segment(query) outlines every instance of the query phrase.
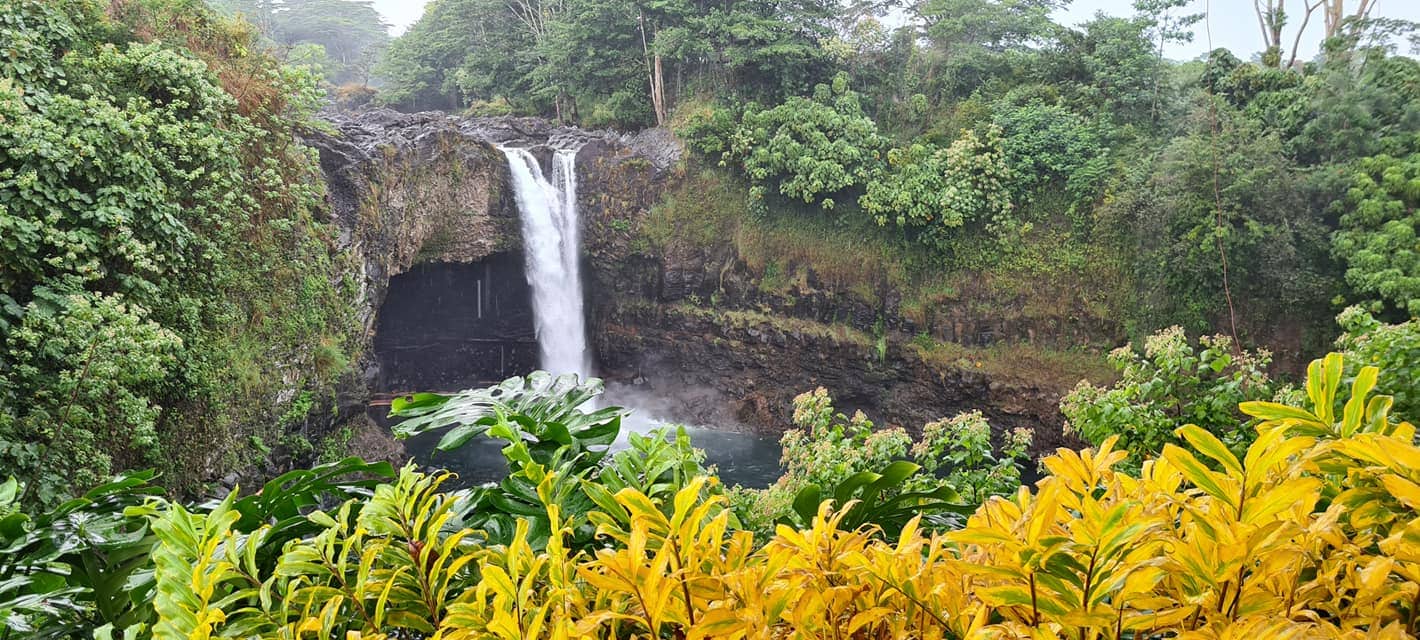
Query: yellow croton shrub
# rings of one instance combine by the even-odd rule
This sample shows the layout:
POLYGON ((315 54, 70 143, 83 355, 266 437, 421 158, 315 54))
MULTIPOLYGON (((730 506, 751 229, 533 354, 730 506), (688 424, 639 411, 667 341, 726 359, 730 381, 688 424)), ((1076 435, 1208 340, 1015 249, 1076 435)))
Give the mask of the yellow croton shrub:
MULTIPOLYGON (((909 524, 897 540, 881 540, 871 530, 844 530, 833 504, 825 503, 808 529, 781 526, 770 541, 758 547, 750 533, 734 530, 722 497, 707 497, 705 478, 693 481, 664 506, 629 488, 614 496, 625 513, 592 515, 608 545, 592 554, 570 554, 555 534, 542 553, 528 545, 526 527, 506 549, 458 545, 464 534, 437 531, 442 507, 430 491, 411 490, 413 511, 386 520, 419 522, 426 541, 396 570, 382 564, 378 532, 361 527, 290 545, 281 569, 298 588, 278 586, 259 601, 284 637, 329 638, 344 623, 347 638, 778 638, 1067 639, 1132 638, 1408 638, 1420 624, 1420 454, 1413 426, 1389 419, 1390 398, 1373 395, 1377 371, 1364 368, 1345 390, 1340 355, 1313 363, 1306 388, 1309 408, 1250 402, 1242 409, 1260 420, 1257 439, 1240 458, 1209 432, 1189 425, 1179 430, 1188 447, 1171 446, 1134 476, 1113 470, 1127 455, 1106 442, 1097 450, 1061 451, 1043 461, 1049 474, 1034 486, 983 504, 960 530, 938 534, 909 524), (356 583, 311 590, 302 572, 326 572, 349 544, 365 548, 354 556, 356 583), (390 633, 390 611, 425 617, 411 626, 419 635, 390 633), (475 587, 451 593, 449 574, 472 571, 475 587), (339 614, 353 597, 361 616, 339 614)), ((562 522, 555 504, 548 513, 557 530, 562 522)))

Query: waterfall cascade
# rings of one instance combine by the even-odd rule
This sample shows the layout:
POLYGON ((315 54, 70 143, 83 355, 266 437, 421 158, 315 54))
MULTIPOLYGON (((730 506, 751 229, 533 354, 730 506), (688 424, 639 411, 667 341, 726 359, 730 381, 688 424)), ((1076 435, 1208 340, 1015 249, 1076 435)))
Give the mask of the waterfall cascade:
POLYGON ((551 181, 545 176, 535 156, 526 149, 507 147, 502 149, 508 160, 520 214, 526 261, 526 272, 532 291, 536 331, 540 353, 540 367, 554 374, 575 373, 582 379, 590 375, 590 358, 588 353, 580 272, 580 246, 575 167, 576 150, 558 150, 554 155, 551 181))
MULTIPOLYGON (((575 150, 557 150, 546 173, 530 150, 504 146, 520 216, 524 246, 524 269, 532 294, 532 308, 541 368, 555 374, 574 373, 583 378, 589 377, 591 369, 580 275, 580 251, 575 150)), ((707 461, 715 465, 725 481, 759 487, 766 486, 778 477, 781 448, 777 440, 686 426, 695 443, 707 449, 707 461)), ((497 482, 506 477, 507 465, 502 441, 481 438, 462 447, 455 453, 435 453, 441 434, 431 433, 412 438, 406 446, 417 460, 429 461, 459 473, 459 483, 497 482)), ((618 439, 608 447, 612 450, 627 448, 632 433, 642 433, 671 424, 651 411, 637 410, 624 418, 618 439)), ((593 411, 599 400, 630 407, 653 399, 646 392, 622 385, 598 400, 589 400, 581 409, 593 411)), ((481 287, 474 292, 475 309, 482 309, 481 287)))

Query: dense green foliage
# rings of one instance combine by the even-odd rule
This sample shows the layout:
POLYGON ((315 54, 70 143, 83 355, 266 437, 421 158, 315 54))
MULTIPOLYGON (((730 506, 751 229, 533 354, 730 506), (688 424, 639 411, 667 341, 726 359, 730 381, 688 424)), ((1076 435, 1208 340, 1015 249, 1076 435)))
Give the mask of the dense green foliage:
MULTIPOLYGON (((1260 322, 1264 314, 1292 308, 1323 317, 1331 315, 1326 309, 1307 309, 1308 304, 1333 297, 1335 273, 1328 256, 1328 232, 1323 209, 1308 202, 1305 175, 1286 157, 1279 138, 1236 114, 1224 114, 1217 135, 1204 130, 1175 138, 1156 159, 1152 170, 1133 190, 1120 196, 1108 209, 1131 234, 1143 299, 1161 311, 1160 315, 1198 331, 1213 325, 1229 332, 1223 275, 1226 268, 1234 305, 1260 322)), ((1205 126, 1210 114, 1201 110, 1193 118, 1205 126)))
MULTIPOLYGON (((1420 242, 1417 238, 1420 228, 1420 150, 1403 158, 1382 155, 1360 159, 1351 187, 1340 205, 1344 210, 1332 242, 1336 255, 1347 264, 1346 281, 1358 295, 1372 297, 1377 311, 1383 305, 1409 311, 1413 317, 1420 304, 1420 242)), ((1420 139, 1415 146, 1420 149, 1420 139)))
POLYGON ((1413 319, 1397 324, 1383 324, 1362 308, 1354 306, 1342 312, 1337 319, 1343 331, 1335 345, 1347 355, 1347 362, 1357 366, 1377 366, 1382 373, 1377 385, 1378 391, 1394 397, 1394 412, 1404 419, 1413 421, 1413 416, 1420 415, 1420 320, 1413 319))
POLYGON ((981 136, 969 130, 943 150, 916 143, 905 149, 894 149, 888 153, 889 172, 869 184, 866 192, 860 201, 865 212, 874 216, 879 225, 890 222, 919 232, 920 241, 940 250, 949 251, 953 244, 953 230, 974 222, 1000 234, 1011 225, 1013 205, 1007 190, 1012 174, 1003 157, 1000 130, 991 126, 981 136))
MULTIPOLYGON (((531 512, 502 543, 494 543, 470 522, 491 508, 476 492, 447 489, 451 475, 345 461, 279 477, 257 493, 189 507, 157 497, 146 473, 124 477, 32 518, 16 512, 17 481, 0 482, 0 639, 79 637, 134 640, 220 637, 471 638, 742 637, 947 637, 1088 638, 1251 637, 1406 638, 1416 629, 1417 498, 1415 427, 1390 415, 1391 397, 1375 394, 1376 367, 1360 367, 1348 385, 1343 355, 1332 354, 1310 366, 1304 402, 1247 402, 1240 408, 1256 420, 1256 441, 1239 457, 1208 431, 1190 424, 1136 475, 1115 469, 1127 456, 1110 437, 1097 450, 1059 451, 1041 461, 1047 473, 1039 482, 976 507, 956 531, 934 529, 930 511, 897 524, 898 508, 869 509, 883 492, 906 489, 909 462, 849 478, 852 489, 825 500, 801 524, 780 526, 762 542, 740 527, 714 479, 687 457, 641 443, 578 484, 596 498, 583 513, 568 514, 559 474, 533 462, 526 470, 544 473, 527 498, 531 512), (572 546, 583 518, 594 525, 595 547, 572 546), (546 520, 548 535, 534 535, 534 520, 546 520)), ((566 430, 509 409, 516 406, 547 416, 566 415, 553 387, 579 399, 596 389, 538 377, 476 393, 479 402, 423 397, 416 418, 470 425, 489 415, 544 435, 566 430)), ((842 428, 824 394, 808 394, 799 402, 802 420, 842 428)), ((572 441, 548 452, 552 461, 581 458, 572 441)))
POLYGON ((700 135, 692 135, 691 144, 706 152, 721 152, 722 163, 736 165, 752 180, 751 197, 760 207, 770 185, 778 195, 831 210, 836 203, 830 196, 867 183, 881 164, 880 151, 885 141, 879 134, 875 123, 863 113, 858 94, 847 89, 845 77, 841 76, 831 85, 819 85, 813 99, 793 97, 772 108, 762 108, 752 103, 747 106, 737 122, 721 127, 718 121, 694 124, 700 135))
POLYGON ((1105 389, 1083 381, 1060 402, 1069 428, 1088 441, 1097 444, 1115 437, 1134 465, 1162 451, 1167 444, 1177 444, 1176 425, 1183 423, 1196 424, 1240 452, 1252 442, 1252 433, 1237 407, 1244 402, 1272 399, 1277 387, 1266 375, 1271 356, 1266 352, 1251 353, 1238 350, 1227 336, 1202 337, 1197 345, 1190 344, 1182 329, 1173 326, 1146 339, 1142 355, 1129 344, 1110 353, 1109 360, 1120 373, 1120 380, 1105 389))
POLYGON ((274 421, 265 408, 281 383, 276 363, 300 366, 304 381, 331 381, 339 372, 347 327, 336 255, 316 218, 319 192, 308 153, 291 140, 317 103, 312 78, 247 48, 253 41, 247 27, 207 11, 160 2, 101 3, 10 0, 1 4, 0 57, 0 466, 21 476, 40 502, 53 505, 75 486, 91 485, 116 470, 157 465, 179 486, 233 464, 255 424, 274 421), (167 43, 146 42, 139 36, 163 30, 167 43))
POLYGON ((1003 131, 1002 151, 1006 165, 1011 169, 1009 187, 1015 200, 1024 202, 1033 196, 1044 186, 1062 187, 1069 196, 1072 211, 1078 208, 1088 210, 1111 171, 1104 136, 1099 125, 1060 105, 1033 101, 1017 107, 1000 111, 993 116, 992 122, 1003 131))

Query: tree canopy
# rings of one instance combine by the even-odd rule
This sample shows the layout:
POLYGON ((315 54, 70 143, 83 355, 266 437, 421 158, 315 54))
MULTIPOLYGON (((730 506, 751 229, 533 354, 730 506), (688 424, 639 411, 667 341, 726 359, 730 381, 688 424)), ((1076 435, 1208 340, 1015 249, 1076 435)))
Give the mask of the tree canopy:
POLYGON ((211 4, 220 10, 241 16, 256 26, 263 37, 278 48, 287 61, 315 67, 333 84, 368 83, 374 66, 390 42, 388 26, 371 0, 213 0, 211 4))

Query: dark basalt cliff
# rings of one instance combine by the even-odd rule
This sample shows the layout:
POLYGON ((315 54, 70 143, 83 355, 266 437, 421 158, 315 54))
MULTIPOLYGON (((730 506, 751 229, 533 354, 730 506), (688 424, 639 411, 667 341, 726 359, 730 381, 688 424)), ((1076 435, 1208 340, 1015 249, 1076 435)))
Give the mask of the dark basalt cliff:
POLYGON ((578 157, 582 196, 596 210, 621 207, 626 200, 600 195, 623 185, 646 190, 631 197, 648 201, 655 196, 650 192, 678 160, 678 149, 666 135, 654 131, 629 137, 557 126, 536 118, 458 118, 435 112, 411 114, 376 109, 355 115, 331 114, 325 118, 332 130, 310 134, 305 141, 319 151, 331 214, 341 231, 342 248, 356 255, 363 266, 360 306, 367 329, 374 328, 374 313, 384 300, 390 279, 421 263, 474 263, 497 253, 521 250, 518 213, 505 159, 494 145, 508 144, 529 147, 545 161, 553 148, 581 147, 578 157), (616 177, 632 166, 648 170, 618 185, 616 177))
MULTIPOLYGON (((644 219, 680 178, 681 146, 667 131, 653 130, 630 136, 557 127, 539 119, 471 118, 375 111, 328 117, 334 132, 311 135, 309 142, 319 150, 333 214, 346 248, 362 266, 359 308, 368 335, 360 393, 349 394, 352 401, 383 391, 374 336, 392 279, 421 264, 474 264, 521 251, 517 210, 505 161, 494 145, 515 144, 549 156, 552 148, 579 147, 577 162, 590 336, 601 376, 660 397, 681 397, 676 417, 774 433, 788 428, 792 396, 820 385, 830 389, 844 410, 862 409, 880 423, 916 429, 927 421, 971 409, 982 409, 998 428, 1035 428, 1038 448, 1062 443, 1056 406, 1060 389, 925 360, 907 343, 917 330, 897 315, 893 291, 881 291, 873 305, 845 292, 807 291, 791 300, 764 294, 729 242, 709 250, 653 249, 642 232, 644 219)), ((973 325, 954 337, 970 343, 981 332, 973 325)), ((400 325, 405 335, 414 331, 407 321, 400 325)))
POLYGON ((461 130, 459 121, 439 114, 401 114, 379 110, 354 117, 330 116, 334 133, 316 133, 307 141, 319 151, 332 215, 340 229, 343 249, 356 255, 361 266, 361 299, 356 301, 367 331, 373 329, 374 313, 386 296, 389 280, 420 262, 472 263, 498 252, 520 248, 517 207, 509 190, 501 155, 488 141, 461 130))

